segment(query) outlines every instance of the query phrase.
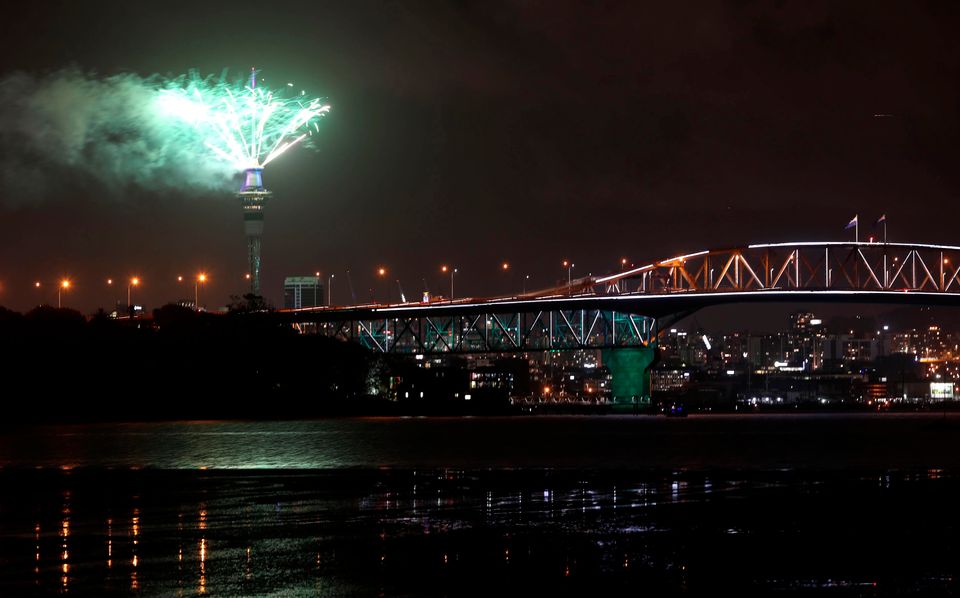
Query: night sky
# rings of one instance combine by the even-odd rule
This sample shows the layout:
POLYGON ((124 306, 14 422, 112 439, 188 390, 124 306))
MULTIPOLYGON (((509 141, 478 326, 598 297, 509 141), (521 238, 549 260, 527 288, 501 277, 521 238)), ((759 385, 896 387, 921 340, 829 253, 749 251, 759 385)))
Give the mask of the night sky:
MULTIPOLYGON (((434 292, 447 292, 440 264, 459 267, 458 294, 489 295, 518 289, 526 273, 534 286, 549 286, 566 277, 561 260, 575 261, 574 276, 616 270, 621 256, 638 263, 702 249, 758 242, 853 239, 843 225, 859 213, 862 237, 873 233, 872 222, 885 212, 891 240, 960 244, 956 217, 960 147, 960 4, 916 2, 740 2, 642 6, 638 3, 507 2, 503 3, 357 2, 331 3, 87 2, 24 2, 5 10, 6 31, 0 42, 0 76, 50 73, 70 66, 102 75, 243 72, 256 65, 268 83, 292 81, 333 104, 314 150, 296 149, 270 166, 264 180, 276 195, 266 211, 263 284, 266 297, 279 304, 283 276, 334 272, 334 302, 350 302, 345 277, 349 268, 360 301, 385 293, 374 276, 380 264, 415 297, 426 280, 434 292)), ((65 274, 77 284, 66 304, 87 311, 114 303, 126 288, 107 289, 106 278, 144 277, 135 299, 151 306, 194 295, 192 285, 178 288, 175 278, 204 270, 211 276, 204 302, 219 305, 244 289, 245 247, 240 206, 231 193, 108 185, 87 173, 55 170, 37 193, 6 184, 0 204, 0 303, 17 310, 57 299, 52 283, 65 274)), ((0 145, 8 157, 17 147, 0 145)))

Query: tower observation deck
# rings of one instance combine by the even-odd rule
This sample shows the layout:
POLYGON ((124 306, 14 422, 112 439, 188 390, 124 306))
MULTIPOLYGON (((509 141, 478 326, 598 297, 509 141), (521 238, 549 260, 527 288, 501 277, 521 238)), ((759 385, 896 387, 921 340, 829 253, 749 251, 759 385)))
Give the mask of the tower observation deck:
POLYGON ((257 167, 246 169, 244 183, 237 195, 243 209, 244 228, 247 240, 248 268, 250 279, 250 292, 256 295, 261 295, 260 277, 261 273, 261 250, 264 219, 263 211, 267 201, 273 194, 263 186, 262 177, 263 168, 257 167))

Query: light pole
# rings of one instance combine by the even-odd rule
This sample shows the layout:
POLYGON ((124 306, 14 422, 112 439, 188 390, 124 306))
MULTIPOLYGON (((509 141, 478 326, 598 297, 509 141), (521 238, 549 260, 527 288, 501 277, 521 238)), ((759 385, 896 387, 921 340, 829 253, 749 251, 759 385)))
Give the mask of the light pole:
POLYGON ((378 267, 377 273, 381 280, 381 284, 384 285, 384 289, 385 293, 386 303, 389 303, 389 288, 385 282, 385 278, 387 271, 385 267, 378 267))
POLYGON ((445 265, 441 267, 441 271, 444 273, 450 272, 450 300, 453 300, 454 296, 454 275, 459 272, 457 268, 450 268, 445 265))
POLYGON ((527 282, 530 278, 530 274, 526 274, 523 280, 523 294, 526 294, 527 282))
POLYGON ((568 277, 568 290, 572 285, 572 270, 576 265, 567 260, 563 260, 562 265, 567 269, 568 277))
POLYGON ((140 279, 135 276, 129 280, 128 287, 128 297, 127 306, 130 311, 131 315, 133 314, 132 295, 132 287, 137 287, 140 283, 140 279))
MULTIPOLYGON (((501 270, 506 274, 509 273, 510 268, 510 264, 507 262, 503 262, 501 266, 501 270)), ((507 278, 508 285, 507 287, 509 293, 510 291, 510 281, 509 276, 507 278)))
MULTIPOLYGON (((68 290, 71 285, 70 281, 67 279, 63 279, 58 286, 58 309, 62 308, 62 296, 61 298, 62 291, 68 290)), ((38 288, 40 283, 37 283, 38 288)))
POLYGON ((335 277, 334 273, 328 276, 327 293, 327 306, 332 305, 332 281, 335 277))
POLYGON ((206 273, 200 273, 197 277, 195 283, 195 310, 199 311, 200 308, 199 303, 199 288, 201 284, 206 282, 207 278, 206 273))

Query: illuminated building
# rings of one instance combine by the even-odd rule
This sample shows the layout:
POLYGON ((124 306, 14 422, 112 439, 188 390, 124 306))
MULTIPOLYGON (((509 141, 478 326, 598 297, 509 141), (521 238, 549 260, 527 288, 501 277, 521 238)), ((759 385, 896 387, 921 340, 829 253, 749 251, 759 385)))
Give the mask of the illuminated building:
POLYGON ((324 287, 321 278, 316 276, 299 276, 297 277, 286 277, 284 283, 284 307, 288 309, 296 309, 314 307, 325 305, 324 287))

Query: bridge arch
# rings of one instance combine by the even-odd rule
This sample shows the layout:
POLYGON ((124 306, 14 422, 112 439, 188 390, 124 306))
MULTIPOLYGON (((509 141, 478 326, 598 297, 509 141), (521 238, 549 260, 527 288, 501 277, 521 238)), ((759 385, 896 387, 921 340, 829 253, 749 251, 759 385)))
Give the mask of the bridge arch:
POLYGON ((624 361, 642 364, 644 370, 654 362, 658 334, 679 319, 707 306, 735 303, 782 302, 877 303, 960 306, 960 246, 895 243, 802 242, 762 244, 698 252, 676 256, 614 274, 583 277, 564 285, 517 295, 383 305, 379 304, 282 310, 281 314, 303 331, 360 343, 375 352, 430 354, 527 352, 573 349, 628 350, 635 357, 624 361))

